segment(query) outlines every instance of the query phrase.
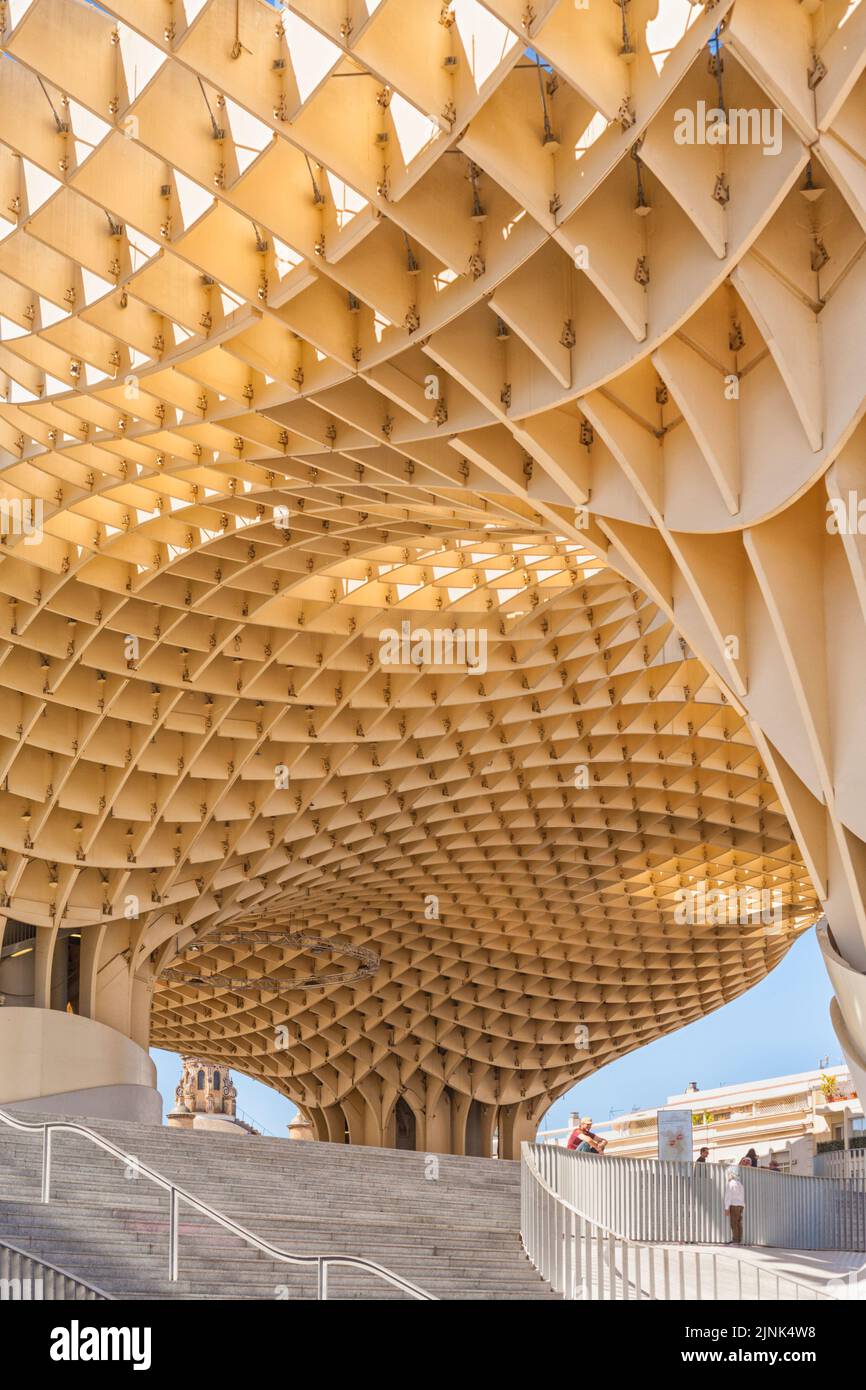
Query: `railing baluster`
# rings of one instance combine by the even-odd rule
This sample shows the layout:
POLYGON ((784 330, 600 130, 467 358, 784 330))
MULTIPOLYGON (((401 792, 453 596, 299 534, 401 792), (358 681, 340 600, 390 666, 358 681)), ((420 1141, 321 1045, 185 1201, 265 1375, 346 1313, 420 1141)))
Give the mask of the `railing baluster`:
POLYGON ((43 1145, 41 1191, 41 1202, 46 1205, 50 1200, 51 1156, 51 1140, 52 1130, 50 1125, 46 1123, 43 1129, 43 1145))
POLYGON ((555 1289, 559 1292, 565 1293, 566 1287, 565 1279, 564 1252, 565 1227, 564 1222, 564 1209, 560 1204, 556 1204, 554 1209, 555 1231, 555 1262, 553 1283, 555 1289))
POLYGON ((0 1299, 8 1298, 35 1301, 60 1301, 67 1298, 94 1300, 109 1300, 111 1295, 60 1269, 19 1249, 4 1238, 0 1244, 0 1299))
POLYGON ((169 1195, 169 1278, 170 1282, 178 1282, 178 1242, 179 1238, 178 1225, 178 1196, 177 1189, 172 1185, 169 1195))

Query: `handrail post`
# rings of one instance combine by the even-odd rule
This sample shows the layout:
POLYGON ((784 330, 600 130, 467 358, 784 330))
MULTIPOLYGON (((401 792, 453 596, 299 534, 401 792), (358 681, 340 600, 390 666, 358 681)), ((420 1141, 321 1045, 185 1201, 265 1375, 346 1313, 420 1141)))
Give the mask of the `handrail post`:
POLYGON ((51 1156, 51 1125, 45 1124, 43 1131, 42 1178, 41 1189, 41 1203, 46 1204, 50 1202, 51 1156))
POLYGON ((317 1300, 324 1301, 328 1299, 328 1283, 327 1258, 319 1256, 317 1260, 317 1300))
POLYGON ((177 1282, 178 1278, 178 1193, 176 1188, 171 1186, 169 1197, 169 1282, 177 1282))

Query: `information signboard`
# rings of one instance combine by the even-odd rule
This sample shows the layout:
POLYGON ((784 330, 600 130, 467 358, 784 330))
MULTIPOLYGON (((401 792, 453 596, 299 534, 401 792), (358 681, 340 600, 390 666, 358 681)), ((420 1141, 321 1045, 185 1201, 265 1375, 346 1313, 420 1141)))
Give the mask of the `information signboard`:
POLYGON ((659 1160, 678 1161, 691 1161, 693 1157, 693 1136, 692 1115, 690 1110, 666 1110, 662 1109, 657 1112, 657 1139, 659 1160))

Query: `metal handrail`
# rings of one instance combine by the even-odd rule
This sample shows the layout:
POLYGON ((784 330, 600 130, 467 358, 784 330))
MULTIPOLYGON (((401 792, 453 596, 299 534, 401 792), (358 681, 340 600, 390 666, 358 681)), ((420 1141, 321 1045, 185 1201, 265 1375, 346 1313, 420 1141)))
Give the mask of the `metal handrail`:
POLYGON ((0 1239, 0 1256, 5 1250, 26 1260, 29 1264, 57 1275, 77 1286, 86 1290, 100 1300, 115 1301, 115 1296, 88 1281, 37 1255, 14 1244, 3 1235, 0 1239))
POLYGON ((90 1141, 169 1193, 169 1281, 178 1281, 178 1265, 179 1205, 181 1201, 278 1262, 317 1266, 317 1299, 328 1299, 328 1271, 331 1265, 364 1269, 418 1300, 439 1301, 437 1297, 373 1261, 360 1257, 346 1255, 334 1256, 296 1255, 281 1249, 264 1240, 204 1202, 85 1126, 66 1120, 31 1122, 21 1120, 0 1109, 0 1123, 25 1132, 42 1132, 43 1140, 41 1187, 41 1203, 50 1202, 51 1161, 52 1157, 51 1135, 54 1130, 81 1134, 90 1141))
POLYGON ((236 1107, 235 1116, 240 1121, 256 1131, 257 1136, 273 1138, 279 1137, 259 1123, 254 1117, 240 1107, 236 1107))
POLYGON ((755 1269, 757 1293, 761 1297, 761 1276, 775 1282, 775 1297, 780 1297, 782 1283, 793 1288, 795 1299, 825 1300, 833 1297, 793 1277, 706 1248, 674 1249, 664 1245, 630 1240, 591 1219, 553 1189, 537 1165, 535 1145, 523 1142, 521 1158, 521 1239, 526 1255, 540 1274, 568 1299, 654 1300, 733 1297, 735 1301, 743 1300, 743 1266, 755 1269), (719 1295, 719 1261, 734 1269, 737 1293, 719 1295), (686 1260, 693 1262, 694 1293, 686 1293, 686 1260), (709 1260, 711 1289, 707 1288, 703 1273, 709 1260), (661 1275, 657 1269, 655 1251, 661 1254, 661 1275))

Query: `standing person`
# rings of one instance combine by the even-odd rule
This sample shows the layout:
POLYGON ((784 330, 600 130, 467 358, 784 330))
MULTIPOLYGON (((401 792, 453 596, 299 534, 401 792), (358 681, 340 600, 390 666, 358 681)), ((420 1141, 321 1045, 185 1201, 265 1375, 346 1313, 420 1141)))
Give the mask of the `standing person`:
POLYGON ((747 1152, 743 1161, 744 1166, 758 1167, 758 1157, 754 1148, 750 1148, 747 1152))
POLYGON ((710 1152, 708 1147, 701 1147, 696 1163, 699 1164, 704 1164, 708 1161, 709 1153, 710 1152))
POLYGON ((770 1150, 768 1169, 774 1171, 781 1171, 780 1166, 775 1157, 774 1153, 770 1150))
POLYGON ((736 1168, 731 1167, 727 1170, 724 1200, 724 1208, 728 1215, 730 1223, 732 1239, 728 1243, 742 1244, 745 1199, 744 1186, 738 1175, 736 1168))

